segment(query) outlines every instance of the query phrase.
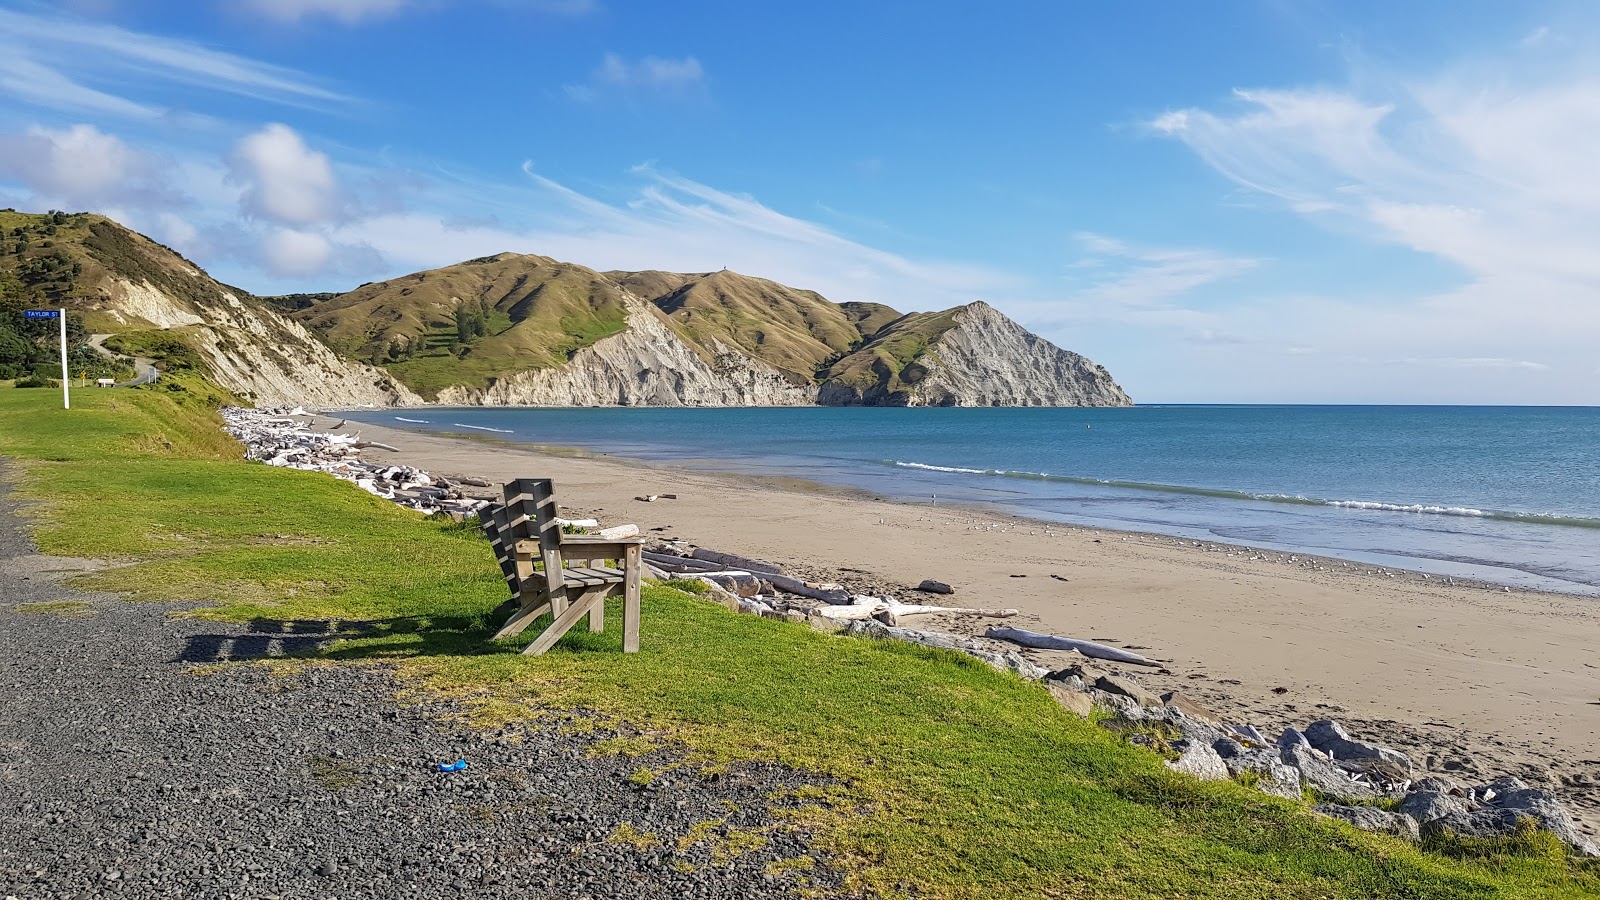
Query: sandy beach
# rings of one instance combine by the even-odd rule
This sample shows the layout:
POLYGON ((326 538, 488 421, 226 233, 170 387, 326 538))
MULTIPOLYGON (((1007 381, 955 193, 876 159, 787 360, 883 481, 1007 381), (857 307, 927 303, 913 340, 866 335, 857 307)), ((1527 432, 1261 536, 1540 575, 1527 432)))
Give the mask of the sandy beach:
MULTIPOLYGON (((593 515, 605 524, 636 523, 647 533, 784 564, 796 570, 905 591, 927 577, 952 584, 961 605, 1020 608, 1022 614, 1005 624, 1130 647, 1164 662, 1171 674, 1139 673, 1138 680, 1154 690, 1178 689, 1219 711, 1267 728, 1334 717, 1355 732, 1407 750, 1428 768, 1470 780, 1508 773, 1558 789, 1592 829, 1600 820, 1600 658, 1600 605, 1590 598, 1461 585, 1398 570, 1182 539, 1034 522, 977 509, 890 502, 804 483, 690 471, 607 457, 590 457, 363 425, 362 436, 401 448, 399 453, 368 451, 372 461, 404 462, 438 474, 476 476, 496 483, 516 477, 552 477, 569 516, 593 515), (678 499, 638 502, 637 495, 670 493, 678 499)), ((976 634, 993 621, 923 617, 915 626, 976 634)), ((1065 665, 1071 655, 1028 651, 1042 665, 1065 665)), ((340 421, 320 416, 313 427, 323 431, 340 421)))

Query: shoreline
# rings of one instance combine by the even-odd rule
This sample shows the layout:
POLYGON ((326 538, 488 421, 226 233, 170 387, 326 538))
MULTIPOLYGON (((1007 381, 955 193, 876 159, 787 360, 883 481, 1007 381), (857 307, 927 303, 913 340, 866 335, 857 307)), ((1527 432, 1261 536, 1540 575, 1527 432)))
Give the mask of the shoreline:
MULTIPOLYGON (((366 451, 365 458, 499 483, 520 476, 553 477, 566 514, 639 525, 642 532, 778 563, 795 572, 905 594, 924 577, 954 584, 961 605, 1018 607, 1023 613, 1007 624, 1127 647, 1162 660, 1171 674, 1138 673, 1153 691, 1175 690, 1266 729, 1329 718, 1410 753, 1428 769, 1461 776, 1511 774, 1557 790, 1589 826, 1600 825, 1600 786, 1592 783, 1600 725, 1593 646, 1600 646, 1600 608, 1589 597, 1443 580, 1384 566, 1232 544, 1037 520, 972 506, 912 504, 805 479, 722 473, 588 453, 573 454, 476 435, 412 431, 356 422, 366 436, 400 448, 398 453, 366 451), (632 497, 667 492, 681 499, 642 503, 632 497)), ((915 626, 971 634, 983 631, 971 620, 929 616, 915 626)), ((1028 650, 1029 659, 1053 669, 1071 663, 1069 654, 1028 650)), ((319 413, 312 427, 325 431, 339 421, 319 413)))

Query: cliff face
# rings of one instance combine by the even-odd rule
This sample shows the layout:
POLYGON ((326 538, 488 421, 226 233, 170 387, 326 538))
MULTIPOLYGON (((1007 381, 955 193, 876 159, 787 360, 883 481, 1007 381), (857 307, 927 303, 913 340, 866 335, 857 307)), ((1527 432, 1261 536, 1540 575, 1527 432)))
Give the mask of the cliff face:
POLYGON ((57 279, 37 286, 40 291, 84 318, 91 330, 123 334, 172 336, 195 352, 212 380, 239 396, 262 405, 364 406, 419 403, 421 399, 380 369, 343 359, 307 330, 246 293, 218 283, 175 252, 103 217, 86 214, 45 216, 11 215, 36 222, 35 229, 48 227, 50 240, 9 261, 26 273, 36 257, 59 262, 57 279))
POLYGON ((946 406, 1045 406, 1087 407, 1132 406, 1132 401, 1102 366, 1076 353, 1065 351, 1030 332, 981 301, 967 306, 955 314, 955 324, 931 345, 923 360, 926 372, 914 387, 909 405, 946 406))
POLYGON ((910 314, 885 325, 868 344, 834 364, 822 386, 818 401, 826 405, 906 406, 1128 406, 1133 404, 1104 368, 1082 356, 1061 349, 1026 330, 984 302, 977 302, 941 313, 910 314))
POLYGON ((439 391, 437 402, 447 405, 647 406, 791 406, 815 404, 816 388, 795 384, 780 371, 717 342, 698 353, 666 325, 660 313, 644 302, 630 296, 626 303, 626 329, 575 352, 565 366, 529 370, 494 378, 487 387, 453 386, 439 391))
POLYGON ((1027 406, 1130 405, 1129 399, 1101 366, 1034 336, 983 302, 940 312, 902 314, 881 304, 830 301, 816 293, 725 270, 711 273, 602 272, 540 256, 504 253, 365 285, 344 294, 312 294, 264 300, 217 282, 175 252, 98 215, 5 213, 13 230, 50 239, 0 246, 0 272, 40 299, 73 307, 92 331, 114 333, 127 352, 182 343, 170 365, 197 367, 237 395, 262 405, 365 406, 369 405, 732 406, 856 405, 1027 406))

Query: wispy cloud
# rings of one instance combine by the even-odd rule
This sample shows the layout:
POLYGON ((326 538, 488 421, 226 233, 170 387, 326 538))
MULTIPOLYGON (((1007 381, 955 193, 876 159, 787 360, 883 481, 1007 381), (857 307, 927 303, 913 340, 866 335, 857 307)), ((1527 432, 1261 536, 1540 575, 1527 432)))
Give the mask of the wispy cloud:
POLYGON ((1171 111, 1150 121, 1152 132, 1179 141, 1227 179, 1328 230, 1332 249, 1352 240, 1386 244, 1446 263, 1459 274, 1431 289, 1342 295, 1336 282, 1321 297, 1252 308, 1259 329, 1299 343, 1310 337, 1323 349, 1362 347, 1374 358, 1455 381, 1453 390, 1492 393, 1494 371, 1569 372, 1562 397, 1600 400, 1576 375, 1600 334, 1600 179, 1592 149, 1600 145, 1600 70, 1555 30, 1541 28, 1492 55, 1459 60, 1426 74, 1406 74, 1358 61, 1347 85, 1238 90, 1228 104, 1171 111))
MULTIPOLYGON (((325 18, 345 25, 357 25, 385 19, 411 10, 439 10, 466 5, 471 0, 245 0, 243 6, 255 15, 280 24, 295 24, 325 18)), ((587 14, 596 8, 596 0, 478 0, 478 3, 516 9, 524 9, 548 14, 572 16, 587 14)))
POLYGON ((255 13, 265 18, 282 23, 296 23, 309 18, 325 17, 348 25, 392 15, 407 7, 416 5, 414 0, 246 0, 245 6, 255 13))
POLYGON ((30 106, 58 112, 153 120, 168 113, 162 105, 129 97, 140 86, 180 85, 187 89, 217 92, 296 106, 325 106, 347 102, 347 98, 299 72, 209 48, 194 42, 143 33, 80 19, 0 9, 0 56, 7 61, 0 69, 0 94, 30 106))
POLYGON ((1402 365, 1460 369, 1483 369, 1540 371, 1549 370, 1549 366, 1538 362, 1510 359, 1486 357, 1457 358, 1452 356, 1439 358, 1407 358, 1388 361, 1392 364, 1402 365))
POLYGON ((1075 261, 1071 268, 1092 271, 1091 285, 1074 293, 1074 300, 1131 309, 1172 309, 1175 302, 1199 287, 1239 276, 1256 268, 1260 260, 1227 255, 1210 250, 1134 247, 1124 242, 1086 231, 1076 235, 1086 254, 1075 261))
POLYGON ((693 95, 704 89, 706 74, 697 57, 689 56, 679 59, 648 56, 636 61, 629 61, 614 53, 606 53, 601 64, 584 83, 564 85, 564 90, 569 97, 580 102, 589 102, 609 94, 632 95, 644 94, 667 97, 685 97, 693 95))
POLYGON ((499 250, 540 253, 602 269, 662 269, 691 272, 714 271, 725 267, 817 291, 837 301, 872 300, 907 309, 943 308, 1018 289, 1023 283, 1013 275, 983 267, 911 259, 855 241, 814 222, 780 213, 748 195, 727 191, 643 164, 629 171, 630 187, 615 204, 586 194, 527 168, 529 192, 507 198, 504 188, 498 190, 508 216, 521 215, 521 223, 463 223, 437 213, 399 213, 370 217, 340 226, 332 234, 341 241, 368 244, 400 270, 441 265, 499 250))

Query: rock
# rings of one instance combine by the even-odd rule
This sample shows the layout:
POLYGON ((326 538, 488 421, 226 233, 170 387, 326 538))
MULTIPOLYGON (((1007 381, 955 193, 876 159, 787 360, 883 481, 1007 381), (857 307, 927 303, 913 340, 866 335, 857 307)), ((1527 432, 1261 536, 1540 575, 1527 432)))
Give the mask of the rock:
POLYGON ((1214 742, 1213 749, 1225 760, 1238 758, 1247 752, 1244 746, 1232 738, 1226 736, 1214 742))
POLYGON ((1252 725, 1247 724, 1243 725, 1228 725, 1227 727, 1236 735, 1243 738, 1256 746, 1261 747, 1269 746, 1270 742, 1252 725))
POLYGON ((1310 749, 1311 745, 1302 733, 1292 728, 1285 728, 1278 739, 1277 745, 1280 749, 1285 751, 1294 746, 1300 746, 1310 749))
POLYGON ((1172 743, 1172 748, 1181 754, 1178 760, 1165 762, 1167 766, 1175 771, 1183 772, 1203 780, 1226 780, 1230 775, 1222 759, 1209 744, 1189 740, 1185 738, 1172 743))
POLYGON ((922 592, 949 595, 955 592, 953 587, 946 583, 930 579, 925 579, 915 589, 922 592))
POLYGON ((1415 767, 1408 756, 1398 751, 1353 740, 1341 725, 1331 720, 1321 720, 1310 725, 1305 729, 1304 736, 1311 746, 1336 759, 1354 759, 1359 760, 1374 759, 1411 769, 1415 767))
POLYGON ((1178 710, 1187 718, 1214 726, 1220 724, 1220 716, 1177 691, 1173 691, 1162 695, 1160 699, 1165 706, 1178 710))
POLYGON ((809 614, 806 619, 812 630, 828 634, 834 634, 845 630, 847 624, 835 619, 821 615, 809 614))
POLYGON ((1064 708, 1083 717, 1089 716, 1093 710, 1094 706, 1093 698, 1089 694, 1069 688, 1058 682, 1045 681, 1046 687, 1057 702, 1064 708))
POLYGON ((1083 679, 1076 675, 1068 675, 1058 678, 1059 671, 1047 674, 1046 679, 1069 690, 1080 693, 1087 693, 1090 689, 1083 679))
POLYGON ((1315 791, 1319 796, 1336 801, 1369 800, 1380 796, 1380 791, 1373 785, 1364 781, 1354 781, 1349 774, 1318 754, 1310 747, 1292 744, 1289 749, 1281 751, 1281 761, 1299 770, 1302 785, 1315 791))
POLYGON ((1484 792, 1492 792, 1495 796, 1528 789, 1529 785, 1520 779, 1513 776, 1501 776, 1483 786, 1484 792))
POLYGON ((1348 806, 1333 804, 1320 804, 1313 807, 1314 811, 1345 821, 1361 830, 1387 834, 1413 841, 1420 840, 1420 831, 1417 821, 1409 816, 1366 806, 1348 806))
POLYGON ((1417 780, 1411 785, 1411 790, 1415 792, 1437 792, 1449 795, 1453 797, 1465 797, 1468 793, 1468 788, 1459 781, 1442 775, 1432 774, 1417 780))
MULTIPOLYGON (((1562 806, 1555 796, 1546 790, 1524 788, 1510 790, 1504 794, 1498 795, 1490 801, 1493 807, 1531 817, 1543 828, 1551 832, 1573 851, 1581 855, 1592 857, 1600 856, 1600 848, 1582 833, 1570 812, 1562 806)), ((1490 786, 1503 782, 1520 782, 1514 778, 1507 777, 1492 782, 1490 786)))
POLYGON ((1065 680, 1076 677, 1086 684, 1092 685, 1098 678, 1108 673, 1091 665, 1081 662, 1050 672, 1046 677, 1055 680, 1065 680))
POLYGON ((1475 810, 1448 814, 1423 824, 1421 831, 1424 838, 1447 834, 1477 839, 1502 837, 1516 833, 1519 816, 1515 811, 1488 807, 1475 810))
POLYGON ((1239 754, 1229 756, 1219 753, 1230 776, 1241 779, 1252 778, 1245 773, 1253 773, 1253 786, 1262 792, 1287 799, 1298 800, 1302 798, 1301 773, 1296 769, 1286 764, 1270 750, 1244 750, 1241 746, 1239 754))
POLYGON ((1444 792, 1428 790, 1410 792, 1401 802, 1397 811, 1416 819, 1420 825, 1455 813, 1468 812, 1465 802, 1444 792))
POLYGON ((1130 698, 1121 694, 1116 694, 1094 688, 1090 688, 1089 693, 1095 706, 1101 707, 1124 717, 1134 720, 1142 718, 1141 713, 1143 709, 1139 704, 1130 698))
POLYGON ((1143 707, 1160 707, 1164 705, 1160 697, 1145 689, 1134 680, 1125 676, 1113 675, 1102 675, 1093 683, 1096 688, 1105 692, 1126 697, 1143 707))

